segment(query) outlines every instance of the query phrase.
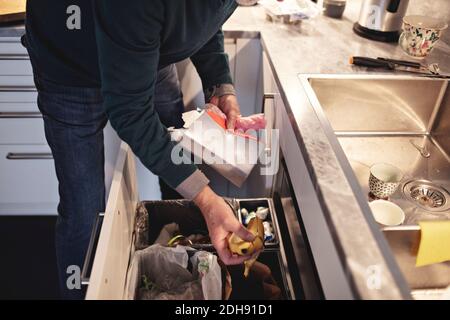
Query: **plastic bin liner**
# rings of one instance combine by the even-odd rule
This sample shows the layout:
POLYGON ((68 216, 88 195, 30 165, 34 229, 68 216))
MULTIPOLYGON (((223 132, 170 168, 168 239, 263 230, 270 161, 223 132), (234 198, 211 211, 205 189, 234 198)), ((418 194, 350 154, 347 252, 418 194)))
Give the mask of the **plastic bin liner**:
POLYGON ((215 255, 205 251, 198 251, 189 247, 179 246, 172 248, 166 247, 156 244, 142 250, 136 251, 133 258, 128 275, 127 292, 126 299, 139 300, 218 300, 222 298, 222 279, 221 268, 215 255))

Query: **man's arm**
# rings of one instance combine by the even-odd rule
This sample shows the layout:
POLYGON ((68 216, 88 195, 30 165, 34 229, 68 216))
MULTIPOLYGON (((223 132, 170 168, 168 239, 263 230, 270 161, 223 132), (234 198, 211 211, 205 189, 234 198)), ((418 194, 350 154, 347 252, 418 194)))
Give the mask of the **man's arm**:
POLYGON ((194 65, 202 81, 202 85, 204 89, 212 87, 219 84, 233 84, 229 66, 228 56, 224 51, 224 36, 222 30, 219 30, 205 45, 190 58, 194 65))
POLYGON ((240 116, 240 108, 236 96, 230 71, 228 56, 224 51, 224 36, 222 30, 219 30, 202 48, 191 57, 191 60, 195 66, 202 81, 202 85, 205 92, 205 99, 207 103, 211 103, 217 106, 224 112, 227 117, 227 128, 233 130, 235 126, 236 119, 240 116))

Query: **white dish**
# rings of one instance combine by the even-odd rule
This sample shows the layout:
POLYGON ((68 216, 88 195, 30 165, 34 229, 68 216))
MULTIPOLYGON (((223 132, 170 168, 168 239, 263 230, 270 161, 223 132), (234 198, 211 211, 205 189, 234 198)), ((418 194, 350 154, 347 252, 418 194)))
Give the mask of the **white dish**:
POLYGON ((386 226, 395 226, 399 225, 403 223, 405 218, 405 214, 403 210, 397 205, 391 202, 384 200, 376 200, 369 203, 373 215, 376 221, 380 224, 386 226))

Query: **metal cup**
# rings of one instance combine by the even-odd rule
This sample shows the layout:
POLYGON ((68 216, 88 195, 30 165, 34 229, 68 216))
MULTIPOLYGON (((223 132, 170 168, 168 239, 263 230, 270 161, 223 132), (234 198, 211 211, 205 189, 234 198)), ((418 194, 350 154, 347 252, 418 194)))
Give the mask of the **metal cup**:
POLYGON ((392 165, 384 163, 379 163, 374 165, 370 168, 369 187, 371 193, 376 197, 380 199, 385 199, 392 195, 397 189, 400 183, 403 178, 403 174, 400 169, 392 165))

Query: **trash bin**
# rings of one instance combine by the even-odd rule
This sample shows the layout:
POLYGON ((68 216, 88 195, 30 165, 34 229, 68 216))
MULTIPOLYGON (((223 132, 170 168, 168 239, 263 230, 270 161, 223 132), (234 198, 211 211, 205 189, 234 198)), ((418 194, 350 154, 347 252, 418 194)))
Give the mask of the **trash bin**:
MULTIPOLYGON (((138 206, 135 225, 136 238, 135 243, 136 252, 130 267, 128 277, 131 282, 128 293, 128 299, 140 299, 139 288, 144 286, 142 277, 146 269, 147 253, 141 253, 155 246, 155 241, 159 239, 162 229, 171 224, 176 224, 180 234, 187 236, 198 234, 208 236, 207 226, 200 211, 193 202, 186 200, 168 200, 166 201, 143 201, 138 206)), ((259 255, 257 268, 253 268, 248 278, 243 277, 244 265, 222 267, 222 283, 225 283, 224 273, 231 277, 231 283, 228 288, 228 296, 230 300, 289 299, 290 295, 287 284, 285 270, 282 266, 279 249, 279 237, 277 233, 274 240, 266 244, 266 249, 259 255)), ((238 216, 240 206, 253 211, 259 206, 267 206, 270 210, 267 220, 276 224, 274 207, 270 199, 226 199, 235 212, 238 219, 243 220, 238 216)), ((190 245, 192 251, 187 251, 188 255, 199 251, 208 252, 215 256, 215 250, 211 243, 200 243, 190 245)), ((192 294, 184 299, 195 298, 200 296, 192 294)), ((167 243, 160 242, 157 246, 162 247, 167 243)), ((226 294, 222 292, 222 300, 226 294)))

